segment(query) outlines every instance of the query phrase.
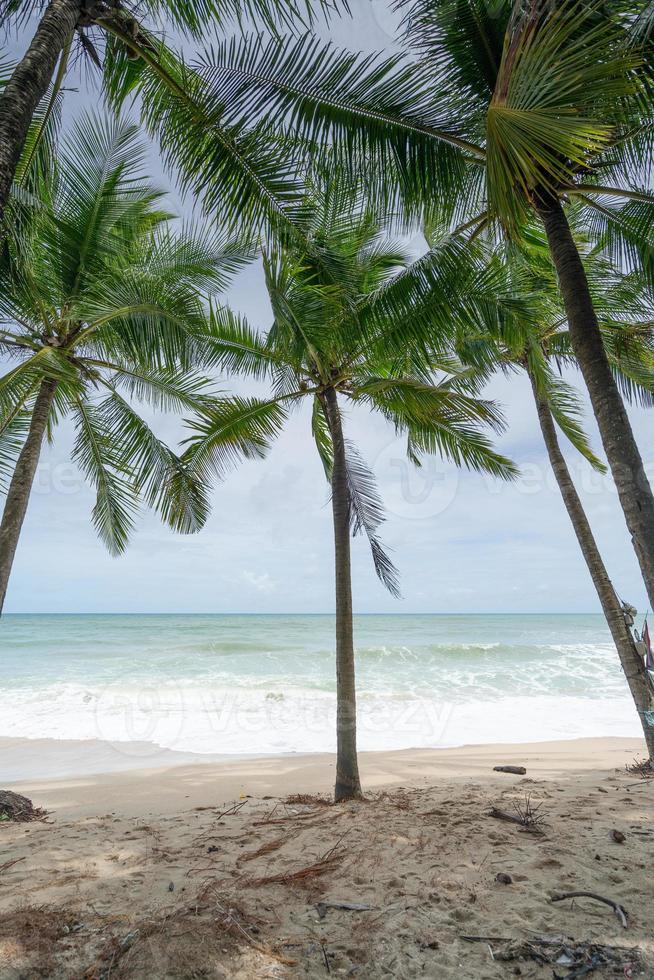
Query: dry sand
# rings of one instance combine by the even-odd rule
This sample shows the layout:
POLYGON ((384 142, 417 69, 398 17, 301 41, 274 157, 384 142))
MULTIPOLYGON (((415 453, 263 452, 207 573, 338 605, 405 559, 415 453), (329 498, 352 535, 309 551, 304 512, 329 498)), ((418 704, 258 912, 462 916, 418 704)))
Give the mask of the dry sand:
POLYGON ((632 739, 590 739, 566 742, 363 754, 361 760, 367 800, 333 806, 298 794, 329 794, 333 777, 333 756, 309 756, 163 768, 4 786, 27 795, 50 812, 46 823, 0 824, 0 979, 210 978, 383 977, 472 978, 582 976, 568 965, 539 962, 502 941, 549 937, 551 944, 531 948, 536 955, 559 958, 559 936, 620 948, 595 954, 598 967, 591 977, 654 977, 654 780, 640 780, 624 770, 643 747, 632 739), (529 798, 543 821, 539 834, 487 815, 493 806, 514 814, 529 798), (552 892, 593 891, 623 904, 628 912, 627 930, 609 907, 586 897, 551 903, 552 892), (526 777, 492 772, 495 764, 525 765, 526 777), (329 902, 368 906, 360 910, 327 907, 329 902), (625 834, 624 844, 612 839, 613 829, 625 834), (462 936, 492 937, 487 941, 468 942, 462 936), (510 875, 511 884, 495 880, 498 874, 510 875))

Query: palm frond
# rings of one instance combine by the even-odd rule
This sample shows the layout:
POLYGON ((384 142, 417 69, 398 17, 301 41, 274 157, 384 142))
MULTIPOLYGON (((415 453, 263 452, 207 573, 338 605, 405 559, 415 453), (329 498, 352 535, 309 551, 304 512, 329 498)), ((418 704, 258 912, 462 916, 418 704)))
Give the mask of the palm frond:
POLYGON ((319 397, 315 396, 313 400, 312 409, 312 433, 316 446, 327 480, 331 481, 333 466, 333 445, 329 426, 321 405, 319 397))
POLYGON ((265 456, 273 439, 279 434, 288 416, 288 411, 283 401, 279 399, 265 400, 254 398, 233 397, 217 400, 211 409, 186 421, 191 435, 185 441, 187 447, 182 460, 200 480, 208 481, 212 473, 221 479, 243 459, 259 459, 265 456))
POLYGON ((377 534, 378 527, 385 521, 384 507, 379 495, 374 475, 365 463, 358 450, 352 443, 346 441, 345 445, 347 482, 350 511, 350 522, 353 535, 363 532, 367 536, 370 546, 375 570, 379 578, 394 597, 400 598, 399 573, 383 547, 377 534))
POLYGON ((76 437, 72 455, 86 477, 95 486, 97 495, 92 515, 93 523, 100 538, 111 553, 117 555, 123 553, 134 528, 138 509, 138 499, 132 476, 126 469, 100 411, 87 400, 78 397, 74 410, 76 437))
POLYGON ((245 318, 234 313, 229 308, 212 306, 210 313, 209 328, 206 339, 206 352, 203 359, 208 366, 219 368, 225 372, 239 374, 261 380, 272 375, 274 367, 284 363, 260 334, 249 325, 245 318))
POLYGON ((111 441, 114 451, 131 475, 135 493, 142 497, 150 507, 156 510, 171 528, 181 533, 195 533, 203 527, 209 514, 209 504, 206 489, 177 455, 156 436, 147 424, 117 392, 113 392, 96 410, 96 417, 101 419, 103 431, 111 441))
POLYGON ((571 386, 555 375, 539 353, 533 350, 528 358, 529 374, 533 379, 539 393, 547 403, 555 422, 572 445, 598 472, 606 472, 606 466, 593 452, 583 427, 583 406, 577 393, 571 386))
POLYGON ((449 118, 435 110, 434 92, 428 81, 428 70, 403 57, 380 54, 360 55, 338 49, 311 35, 283 40, 255 35, 219 43, 208 49, 197 67, 214 101, 230 125, 240 128, 254 119, 275 119, 278 131, 309 146, 313 163, 323 160, 347 172, 362 175, 377 200, 390 193, 389 200, 434 199, 446 209, 452 189, 459 187, 466 171, 465 156, 483 158, 483 151, 462 136, 449 118))
POLYGON ((0 421, 0 494, 6 493, 19 455, 22 449, 30 427, 31 419, 31 412, 27 410, 18 410, 13 414, 0 421))
POLYGON ((575 3, 554 8, 533 6, 523 12, 518 5, 506 35, 503 55, 495 91, 487 115, 487 165, 488 195, 491 212, 513 229, 524 219, 528 202, 544 190, 555 193, 588 166, 589 160, 612 144, 627 119, 622 113, 629 99, 639 91, 639 55, 623 43, 623 34, 611 18, 598 16, 600 5, 595 2, 575 3))

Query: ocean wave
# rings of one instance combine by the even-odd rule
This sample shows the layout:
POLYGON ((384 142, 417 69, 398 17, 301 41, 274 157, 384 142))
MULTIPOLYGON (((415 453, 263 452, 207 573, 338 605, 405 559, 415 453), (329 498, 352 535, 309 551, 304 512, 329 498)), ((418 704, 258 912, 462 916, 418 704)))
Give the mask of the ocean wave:
MULTIPOLYGON (((26 738, 93 739, 122 744, 124 752, 143 751, 143 745, 200 753, 260 754, 301 751, 334 751, 335 695, 277 690, 256 693, 192 687, 110 685, 100 692, 83 686, 63 685, 44 694, 24 691, 7 700, 0 691, 1 715, 0 734, 26 738)), ((601 699, 543 696, 507 697, 493 701, 478 700, 462 702, 427 697, 397 698, 385 696, 359 698, 358 729, 360 749, 449 746, 472 743, 533 741, 596 735, 638 735, 638 720, 629 698, 601 699)))
MULTIPOLYGON (((318 617, 220 619, 99 617, 90 621, 52 617, 42 624, 13 625, 3 626, 3 670, 0 693, 0 735, 73 739, 98 738, 123 744, 149 742, 163 747, 202 752, 254 753, 332 749, 335 723, 335 662, 332 621, 318 617)), ((518 741, 605 734, 638 734, 638 722, 615 651, 601 622, 592 617, 494 618, 364 617, 357 621, 357 684, 361 748, 372 749, 492 741, 518 741)))

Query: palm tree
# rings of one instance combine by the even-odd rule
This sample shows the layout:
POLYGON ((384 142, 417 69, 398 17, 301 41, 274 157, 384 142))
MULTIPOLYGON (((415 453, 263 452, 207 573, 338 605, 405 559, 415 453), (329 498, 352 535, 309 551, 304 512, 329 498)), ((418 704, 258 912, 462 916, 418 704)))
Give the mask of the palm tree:
POLYGON ((206 481, 215 473, 220 479, 237 460, 263 456, 293 410, 306 400, 311 401, 311 430, 331 488, 335 557, 337 699, 337 761, 335 800, 361 795, 356 746, 356 700, 350 552, 350 533, 366 533, 377 575, 393 595, 399 594, 397 572, 377 537, 384 510, 372 474, 344 431, 343 403, 364 406, 383 415, 408 441, 409 456, 417 463, 422 453, 439 453, 459 464, 510 478, 516 473, 511 463, 493 450, 481 427, 499 428, 502 421, 494 404, 475 397, 475 376, 444 357, 438 373, 421 339, 427 331, 444 333, 451 316, 475 322, 486 313, 492 317, 493 303, 480 303, 479 267, 472 250, 465 264, 458 243, 445 242, 412 265, 405 265, 399 251, 380 244, 378 221, 348 195, 336 201, 334 189, 306 201, 304 236, 312 244, 309 253, 290 248, 267 251, 263 261, 274 321, 266 336, 227 313, 213 314, 214 364, 224 370, 272 383, 270 398, 230 397, 191 423, 193 431, 184 460, 198 480, 206 481))
POLYGON ((122 552, 132 531, 140 498, 157 509, 171 526, 186 533, 200 529, 208 512, 205 492, 176 454, 155 435, 133 404, 134 400, 167 411, 206 409, 211 393, 209 382, 195 370, 202 357, 207 318, 200 291, 212 293, 224 286, 229 273, 249 257, 247 250, 185 230, 174 234, 161 204, 161 195, 142 175, 143 146, 133 125, 90 117, 78 122, 65 143, 48 180, 41 181, 40 196, 18 187, 10 203, 12 234, 6 238, 0 257, 0 352, 6 360, 0 379, 0 476, 8 483, 0 530, 0 612, 2 606, 44 439, 65 416, 72 419, 77 433, 72 457, 98 492, 92 520, 103 541, 114 554, 122 552))
MULTIPOLYGON (((274 127, 285 149, 309 146, 314 163, 325 150, 344 166, 365 173, 372 198, 400 203, 409 217, 456 221, 476 235, 486 228, 516 237, 531 214, 537 214, 545 228, 566 311, 573 348, 586 385, 648 594, 654 607, 654 499, 620 392, 608 361, 584 266, 567 218, 569 201, 582 201, 585 229, 614 254, 638 265, 650 279, 654 273, 654 196, 641 186, 651 169, 653 146, 650 136, 651 33, 638 29, 649 2, 578 3, 568 0, 552 4, 534 0, 395 0, 405 14, 403 37, 409 56, 362 55, 340 51, 314 37, 264 40, 259 36, 218 44, 204 52, 194 70, 202 106, 213 106, 245 142, 274 127)), ((181 111, 168 103, 170 117, 179 116, 169 154, 184 172, 186 183, 209 193, 221 180, 220 155, 192 157, 192 133, 184 141, 181 111)))
MULTIPOLYGON (((527 292, 529 317, 513 317, 507 329, 492 337, 472 333, 458 339, 457 352, 464 362, 471 360, 478 368, 520 369, 527 373, 548 458, 614 642, 640 719, 650 760, 654 761, 654 692, 643 659, 637 649, 623 609, 610 578, 560 445, 556 426, 596 470, 605 471, 604 465, 593 455, 582 427, 582 414, 577 394, 554 370, 577 364, 544 238, 533 231, 527 248, 506 250, 505 260, 513 276, 515 293, 527 292)), ((595 253, 585 251, 584 259, 593 291, 594 305, 599 311, 603 337, 613 371, 627 399, 654 405, 654 362, 647 290, 636 276, 617 276, 610 263, 595 253)), ((499 261, 496 254, 490 261, 499 261)))
MULTIPOLYGON (((178 99, 181 91, 179 74, 187 80, 182 61, 171 52, 162 39, 166 30, 197 38, 206 33, 209 24, 219 25, 252 20, 273 30, 282 25, 293 28, 312 24, 316 10, 330 10, 343 0, 154 0, 123 2, 111 0, 0 0, 0 25, 6 29, 13 24, 24 25, 35 12, 43 11, 35 32, 22 59, 14 67, 5 63, 0 69, 0 222, 9 198, 12 183, 32 121, 39 108, 49 114, 61 91, 68 71, 73 43, 98 66, 103 67, 99 49, 106 48, 105 66, 107 78, 121 77, 125 93, 142 74, 146 82, 150 74, 166 87, 170 98, 178 99)), ((233 180, 238 181, 242 163, 236 146, 227 146, 234 136, 226 131, 219 134, 234 166, 233 180)), ((253 170, 260 167, 259 151, 253 145, 250 149, 253 170)))

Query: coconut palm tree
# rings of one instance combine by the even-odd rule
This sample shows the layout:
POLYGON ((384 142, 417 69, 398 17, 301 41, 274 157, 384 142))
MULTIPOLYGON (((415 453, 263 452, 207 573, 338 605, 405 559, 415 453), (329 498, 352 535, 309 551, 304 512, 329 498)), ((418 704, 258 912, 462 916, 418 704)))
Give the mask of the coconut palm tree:
MULTIPOLYGON (((616 256, 637 264, 650 279, 654 273, 654 196, 643 187, 651 170, 651 33, 640 28, 649 2, 544 2, 540 0, 395 0, 404 17, 403 41, 408 56, 364 55, 338 50, 311 35, 287 39, 254 37, 216 44, 202 54, 194 66, 201 106, 210 107, 245 140, 274 127, 286 149, 309 145, 314 163, 323 151, 338 157, 339 164, 364 173, 372 198, 400 203, 406 214, 423 220, 432 212, 479 233, 486 228, 516 237, 531 214, 536 214, 545 228, 566 311, 573 349, 585 382, 649 597, 654 606, 654 499, 624 404, 608 361, 583 262, 567 218, 570 200, 583 202, 584 228, 616 256)), ((166 98, 169 153, 191 186, 208 193, 221 181, 221 158, 206 152, 193 158, 194 134, 183 135, 183 112, 166 98)))
POLYGON ((438 453, 460 465, 510 478, 516 473, 512 463, 494 451, 482 429, 502 426, 496 406, 475 396, 475 375, 444 356, 437 370, 423 341, 425 334, 445 334, 451 317, 472 321, 495 316, 495 305, 472 248, 466 259, 459 242, 444 241, 412 265, 406 265, 401 252, 380 242, 378 219, 333 185, 306 201, 304 236, 312 244, 309 253, 289 248, 266 251, 263 261, 274 320, 265 336, 229 313, 213 314, 214 364, 225 371, 271 383, 271 396, 264 398, 229 397, 194 420, 184 461, 196 478, 206 483, 213 474, 221 478, 238 459, 263 457, 293 411, 307 400, 311 406, 311 431, 331 489, 335 557, 337 702, 337 742, 336 801, 361 794, 356 747, 356 700, 350 550, 350 534, 366 533, 376 572, 391 594, 398 594, 398 575, 377 534, 384 513, 373 475, 345 433, 343 408, 346 404, 362 406, 380 414, 407 437, 410 458, 417 462, 423 453, 438 453))
MULTIPOLYGON (((315 10, 332 8, 337 0, 148 0, 144 2, 111 0, 0 0, 0 26, 7 29, 15 23, 22 27, 33 15, 40 15, 35 32, 24 55, 17 65, 4 64, 0 73, 0 221, 8 200, 12 183, 34 115, 42 104, 53 105, 62 89, 69 67, 71 49, 75 42, 101 68, 101 49, 106 46, 106 63, 111 73, 126 74, 131 82, 144 70, 146 75, 151 72, 168 87, 172 99, 180 94, 177 75, 182 66, 162 41, 164 31, 172 31, 196 38, 206 33, 209 23, 221 26, 230 22, 252 19, 270 28, 311 24, 315 10)), ((225 152, 234 164, 233 180, 237 181, 241 168, 236 146, 226 146, 232 136, 224 133, 225 152)), ((252 167, 256 170, 259 165, 256 149, 252 147, 252 167)))
MULTIPOLYGON (((641 654, 637 649, 621 603, 613 585, 559 443, 557 427, 594 468, 602 472, 606 469, 593 453, 583 429, 581 406, 576 391, 559 376, 560 368, 577 366, 564 311, 556 285, 555 273, 542 236, 534 228, 529 235, 529 245, 505 250, 504 260, 513 276, 515 293, 527 292, 529 317, 514 316, 508 326, 493 337, 475 333, 459 336, 455 346, 464 363, 469 359, 478 369, 524 370, 528 376, 540 428, 549 461, 613 639, 640 720, 650 760, 654 760, 654 691, 641 654)), ((640 277, 618 275, 604 257, 584 249, 584 260, 612 370, 626 398, 650 406, 654 403, 654 345, 652 341, 651 300, 640 277)), ((499 261, 496 253, 489 261, 499 261)))
POLYGON ((162 411, 206 409, 212 391, 208 381, 195 369, 201 360, 208 317, 200 295, 223 288, 230 273, 249 257, 246 249, 186 230, 173 233, 159 193, 142 174, 143 148, 134 125, 87 116, 76 125, 63 146, 49 179, 41 181, 39 196, 18 186, 10 204, 12 234, 6 238, 0 257, 0 472, 7 486, 0 529, 0 611, 2 606, 44 439, 53 436, 56 424, 65 417, 72 419, 76 434, 72 458, 98 492, 92 520, 102 540, 113 553, 122 553, 134 526, 139 499, 158 510, 170 525, 183 533, 199 530, 208 512, 205 492, 176 454, 156 436, 133 403, 144 403, 162 411))

